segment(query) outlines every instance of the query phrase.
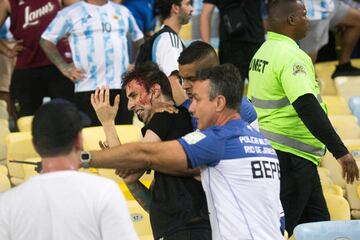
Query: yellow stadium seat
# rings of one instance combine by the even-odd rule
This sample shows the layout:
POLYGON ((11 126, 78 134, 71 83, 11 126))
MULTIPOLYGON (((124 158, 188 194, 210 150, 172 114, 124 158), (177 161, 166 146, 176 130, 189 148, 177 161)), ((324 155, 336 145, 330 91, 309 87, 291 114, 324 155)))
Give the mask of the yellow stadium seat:
POLYGON ((25 160, 30 158, 39 157, 34 148, 32 142, 32 137, 30 132, 18 132, 16 133, 10 133, 7 137, 6 141, 7 145, 7 164, 9 172, 10 180, 14 185, 17 185, 25 180, 25 174, 23 164, 14 163, 8 162, 11 160, 25 160))
POLYGON ((187 24, 182 26, 182 27, 179 34, 182 40, 192 40, 192 22, 190 22, 187 24))
POLYGON ((3 192, 9 190, 11 187, 10 182, 7 176, 3 174, 0 173, 0 192, 3 192))
POLYGON ((6 166, 2 165, 0 165, 0 174, 7 175, 8 175, 8 170, 6 166))
POLYGON ((350 206, 351 212, 352 217, 356 219, 360 219, 360 199, 358 193, 358 189, 360 186, 360 181, 357 181, 357 180, 352 184, 346 184, 346 197, 348 201, 350 206))
POLYGON ((329 118, 336 131, 340 137, 340 138, 344 140, 349 139, 360 139, 360 128, 357 123, 357 119, 355 116, 351 115, 331 115, 333 116, 329 116, 329 118))
POLYGON ((7 150, 6 143, 6 138, 9 133, 10 133, 9 129, 8 120, 2 119, 0 119, 0 161, 2 161, 6 159, 7 150))
POLYGON ((337 89, 338 95, 344 97, 345 100, 348 101, 350 97, 355 96, 359 96, 360 90, 360 77, 358 76, 344 76, 340 77, 337 77, 334 82, 337 89))
POLYGON ((19 118, 17 121, 17 125, 20 132, 31 132, 31 126, 33 118, 33 116, 26 116, 19 118))
MULTIPOLYGON (((100 150, 99 141, 105 141, 106 139, 105 134, 102 127, 98 126, 99 127, 92 127, 84 128, 82 132, 83 136, 84 150, 100 150)), ((121 142, 121 143, 125 143, 141 141, 142 137, 140 128, 134 125, 117 125, 116 128, 117 133, 121 142)), ((121 178, 116 175, 114 169, 97 169, 98 174, 105 177, 109 178, 119 183, 122 181, 121 178)))
POLYGON ((330 214, 330 218, 332 221, 337 220, 349 220, 351 219, 350 214, 350 208, 349 204, 346 200, 346 199, 341 196, 336 195, 332 194, 324 193, 325 198, 328 209, 330 214))
MULTIPOLYGON (((25 181, 26 180, 38 174, 35 169, 36 166, 35 165, 25 164, 21 164, 23 167, 25 176, 24 177, 25 181)), ((23 161, 35 163, 41 161, 41 159, 40 157, 37 157, 33 158, 28 158, 23 161)))
MULTIPOLYGON (((99 140, 103 141, 107 138, 105 138, 105 134, 102 127, 100 126, 98 127, 92 127, 84 128, 82 132, 83 133, 84 145, 84 149, 89 150, 98 150, 100 149, 99 144, 99 140)), ((142 137, 140 128, 134 125, 117 125, 116 128, 121 143, 127 143, 132 142, 141 141, 142 137)))
POLYGON ((326 194, 333 194, 339 196, 344 197, 344 190, 339 186, 335 184, 324 183, 326 184, 322 184, 323 193, 326 194))
POLYGON ((325 103, 328 110, 328 115, 351 115, 351 112, 344 98, 339 96, 322 96, 322 98, 325 103))
POLYGON ((149 214, 134 200, 128 200, 127 202, 132 221, 134 225, 136 231, 139 237, 146 236, 152 236, 152 232, 150 223, 149 214))

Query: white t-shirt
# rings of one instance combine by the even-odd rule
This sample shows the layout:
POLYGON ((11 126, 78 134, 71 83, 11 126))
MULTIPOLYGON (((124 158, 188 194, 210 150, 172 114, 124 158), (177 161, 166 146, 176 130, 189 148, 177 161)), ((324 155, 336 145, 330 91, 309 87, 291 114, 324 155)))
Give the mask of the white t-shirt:
POLYGON ((213 240, 253 240, 257 239, 266 240, 282 240, 285 221, 280 198, 280 166, 275 151, 264 137, 242 120, 233 120, 222 126, 214 126, 202 131, 193 132, 181 138, 179 142, 183 147, 192 166, 201 168, 201 181, 206 195, 209 211, 213 240))
POLYGON ((181 52, 183 51, 183 45, 182 41, 178 35, 174 33, 170 32, 164 32, 157 37, 154 41, 152 48, 152 62, 158 64, 161 70, 168 76, 170 75, 173 70, 178 70, 178 62, 177 62, 181 52))
POLYGON ((74 171, 60 171, 50 173, 37 175, 24 183, 0 195, 0 240, 97 240, 131 240, 138 239, 131 220, 125 200, 116 183, 108 179, 86 173, 74 171))
POLYGON ((80 80, 75 83, 75 92, 90 91, 95 90, 96 87, 105 85, 112 89, 121 89, 121 75, 126 72, 129 64, 128 47, 128 38, 134 42, 142 38, 143 34, 138 27, 134 18, 127 8, 121 5, 109 1, 104 5, 100 6, 80 1, 61 10, 53 20, 41 37, 56 44, 63 36, 69 35, 69 41, 72 53, 72 58, 75 66, 80 69, 84 69, 86 77, 80 80))

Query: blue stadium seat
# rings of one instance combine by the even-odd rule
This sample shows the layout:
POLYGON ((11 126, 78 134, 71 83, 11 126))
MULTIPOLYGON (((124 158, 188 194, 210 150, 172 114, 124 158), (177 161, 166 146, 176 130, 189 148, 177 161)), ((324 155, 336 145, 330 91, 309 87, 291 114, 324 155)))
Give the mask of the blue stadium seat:
POLYGON ((358 124, 360 125, 360 96, 354 96, 350 98, 348 102, 349 107, 352 112, 354 116, 356 116, 358 120, 358 124))
POLYGON ((296 240, 333 240, 337 239, 348 240, 356 240, 360 239, 360 220, 348 220, 344 221, 337 221, 317 222, 301 224, 296 227, 294 231, 294 236, 296 240))

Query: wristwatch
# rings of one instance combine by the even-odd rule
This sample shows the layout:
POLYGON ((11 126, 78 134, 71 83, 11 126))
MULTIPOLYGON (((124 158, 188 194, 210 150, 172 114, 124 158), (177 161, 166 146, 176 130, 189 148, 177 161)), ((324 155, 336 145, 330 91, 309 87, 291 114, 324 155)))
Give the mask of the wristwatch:
POLYGON ((80 154, 80 160, 83 168, 89 168, 90 166, 91 160, 91 156, 90 152, 86 151, 82 151, 80 154))

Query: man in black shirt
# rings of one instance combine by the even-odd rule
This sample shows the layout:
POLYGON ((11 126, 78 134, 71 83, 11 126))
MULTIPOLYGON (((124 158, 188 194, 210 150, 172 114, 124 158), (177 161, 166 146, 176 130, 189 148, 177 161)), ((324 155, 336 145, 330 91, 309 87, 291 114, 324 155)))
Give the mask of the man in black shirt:
MULTIPOLYGON (((153 185, 150 191, 138 180, 147 169, 141 169, 136 171, 118 171, 119 175, 123 177, 134 197, 145 210, 149 212, 154 238, 159 239, 183 240, 190 239, 211 239, 211 232, 205 195, 200 182, 192 176, 200 174, 198 170, 189 170, 182 172, 175 172, 171 175, 155 172, 153 185)), ((174 104, 170 84, 165 74, 154 64, 139 65, 123 77, 123 85, 126 89, 128 100, 128 109, 133 111, 145 125, 142 129, 143 141, 157 141, 174 140, 192 131, 191 117, 184 107, 176 107, 178 114, 173 114, 166 112, 154 113, 154 108, 161 103, 174 104)), ((98 89, 92 97, 91 100, 99 119, 103 126, 109 146, 112 147, 120 144, 115 130, 114 119, 116 115, 116 109, 119 103, 119 97, 115 97, 114 106, 109 105, 108 89, 98 89)))
POLYGON ((261 12, 261 4, 262 0, 203 0, 203 6, 200 19, 200 27, 201 37, 203 41, 210 43, 211 29, 211 17, 214 10, 215 6, 219 9, 220 15, 219 42, 219 55, 220 63, 231 63, 238 67, 243 79, 248 78, 248 74, 249 64, 253 56, 265 39, 265 34, 262 21, 261 12))

